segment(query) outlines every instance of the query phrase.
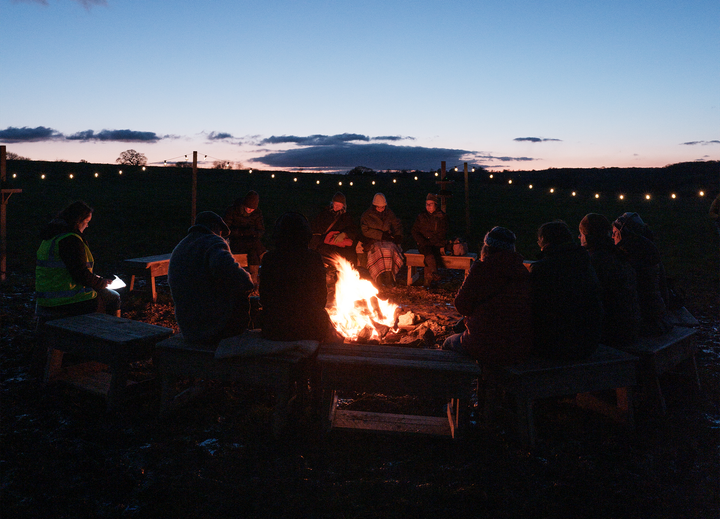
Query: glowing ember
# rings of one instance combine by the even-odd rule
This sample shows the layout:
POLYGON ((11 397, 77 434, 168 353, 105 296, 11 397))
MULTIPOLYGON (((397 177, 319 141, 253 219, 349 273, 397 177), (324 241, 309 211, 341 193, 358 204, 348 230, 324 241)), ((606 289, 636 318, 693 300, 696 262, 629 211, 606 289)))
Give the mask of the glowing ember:
POLYGON ((377 297, 378 291, 369 280, 361 279, 358 273, 348 261, 340 257, 335 257, 335 265, 337 272, 337 281, 335 287, 335 302, 333 307, 328 310, 331 319, 339 333, 348 339, 355 340, 381 339, 389 329, 395 328, 396 316, 399 310, 398 305, 388 302, 377 297))

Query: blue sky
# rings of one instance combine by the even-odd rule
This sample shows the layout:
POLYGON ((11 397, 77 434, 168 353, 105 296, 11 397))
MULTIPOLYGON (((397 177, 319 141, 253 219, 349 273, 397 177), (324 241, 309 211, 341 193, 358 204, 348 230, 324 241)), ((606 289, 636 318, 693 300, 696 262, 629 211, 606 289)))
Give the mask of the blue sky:
POLYGON ((451 166, 467 162, 499 169, 544 169, 549 167, 656 166, 692 160, 720 160, 720 2, 716 0, 670 1, 470 0, 366 0, 359 2, 340 0, 226 0, 157 2, 152 0, 0 0, 0 141, 9 151, 37 160, 114 162, 121 152, 131 148, 145 154, 151 164, 180 160, 197 150, 206 161, 225 160, 259 168, 347 170, 359 164, 377 169, 436 169, 444 159, 451 166))

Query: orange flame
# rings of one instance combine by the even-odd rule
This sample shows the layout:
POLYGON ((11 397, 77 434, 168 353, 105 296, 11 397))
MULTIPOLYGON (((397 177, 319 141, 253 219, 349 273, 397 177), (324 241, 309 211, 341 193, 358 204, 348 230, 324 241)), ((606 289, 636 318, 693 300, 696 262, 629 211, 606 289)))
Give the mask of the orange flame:
POLYGON ((399 308, 396 304, 377 298, 378 290, 369 280, 361 279, 359 274, 348 261, 336 255, 334 263, 337 271, 337 281, 335 287, 335 303, 328 311, 330 317, 338 332, 348 339, 355 340, 381 339, 389 329, 395 328, 396 316, 399 308))

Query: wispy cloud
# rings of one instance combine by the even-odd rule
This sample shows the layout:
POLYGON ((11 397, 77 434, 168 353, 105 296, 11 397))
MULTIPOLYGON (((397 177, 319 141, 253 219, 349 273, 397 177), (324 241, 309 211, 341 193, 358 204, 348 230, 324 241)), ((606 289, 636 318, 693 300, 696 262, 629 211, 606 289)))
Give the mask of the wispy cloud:
MULTIPOLYGON (((95 6, 107 6, 107 0, 73 0, 88 10, 95 6)), ((48 4, 47 0, 11 0, 15 3, 34 3, 47 6, 48 4)))
POLYGON ((132 142, 156 142, 161 139, 155 132, 146 132, 126 129, 124 130, 103 130, 97 133, 92 130, 78 132, 67 137, 67 140, 92 141, 109 141, 132 142))
POLYGON ((224 132, 214 132, 214 131, 207 134, 207 139, 210 140, 225 140, 232 139, 234 138, 232 134, 224 132))
POLYGON ((562 142, 560 139, 552 138, 526 137, 519 137, 512 140, 519 142, 531 142, 535 143, 542 142, 562 142))
POLYGON ((413 139, 408 137, 394 136, 370 137, 362 134, 344 133, 345 134, 329 135, 293 136, 284 135, 282 136, 272 136, 261 141, 260 144, 296 144, 300 146, 334 146, 346 143, 356 142, 397 141, 408 139, 413 139))
POLYGON ((720 144, 720 140, 711 140, 709 141, 695 141, 685 142, 681 144, 690 146, 697 145, 703 145, 720 144))
POLYGON ((9 127, 4 130, 0 130, 0 141, 17 143, 22 142, 35 142, 62 139, 63 135, 52 128, 48 128, 41 126, 34 128, 25 127, 19 128, 13 127, 9 127))

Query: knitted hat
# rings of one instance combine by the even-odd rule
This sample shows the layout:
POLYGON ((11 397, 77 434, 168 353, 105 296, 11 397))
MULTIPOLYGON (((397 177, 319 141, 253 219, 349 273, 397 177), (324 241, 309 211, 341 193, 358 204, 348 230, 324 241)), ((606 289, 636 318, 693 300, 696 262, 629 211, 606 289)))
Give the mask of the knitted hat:
POLYGON ((243 201, 243 205, 248 208, 253 209, 257 209, 259 204, 259 195, 256 191, 252 190, 245 195, 243 201))
POLYGON ((273 236, 277 246, 281 248, 285 247, 296 248, 307 248, 312 235, 311 227, 306 217, 300 213, 296 212, 286 212, 276 219, 273 236))
POLYGON ((431 201, 435 202, 436 205, 439 205, 440 201, 439 196, 435 194, 431 193, 429 193, 426 197, 426 201, 431 201))
POLYGON ((558 245, 566 243, 573 243, 573 235, 566 223, 560 220, 555 221, 546 223, 540 226, 538 233, 538 238, 542 238, 547 245, 558 245))
POLYGON ((336 192, 333 196, 331 202, 339 202, 343 204, 344 205, 346 205, 346 198, 344 194, 340 192, 336 192))
POLYGON ((593 213, 589 213, 580 221, 579 228, 580 232, 585 235, 591 237, 608 237, 611 232, 611 225, 608 219, 603 215, 593 213))
POLYGON ((643 235, 645 231, 646 225, 640 217, 638 213, 625 212, 614 221, 613 226, 621 230, 627 229, 637 234, 643 235))
POLYGON ((506 228, 498 226, 496 226, 484 236, 484 244, 493 247, 497 249, 514 251, 515 247, 516 237, 513 232, 506 228))
POLYGON ((387 206, 386 198, 385 198, 384 194, 380 193, 376 193, 373 198, 372 205, 379 206, 387 206))
POLYGON ((230 231, 223 219, 217 214, 211 211, 204 211, 197 214, 195 221, 195 225, 201 225, 206 227, 215 233, 223 237, 229 236, 230 231))

